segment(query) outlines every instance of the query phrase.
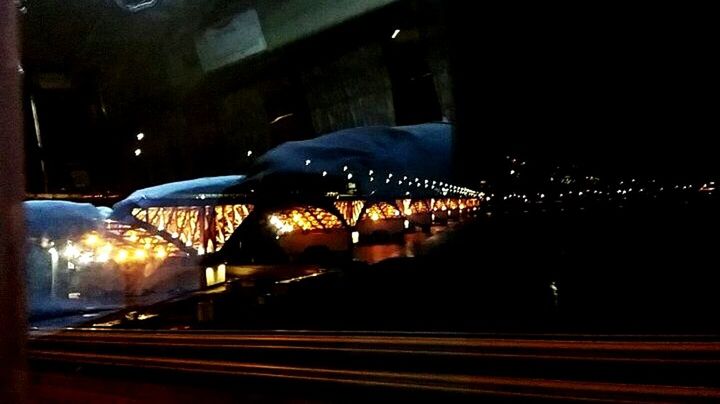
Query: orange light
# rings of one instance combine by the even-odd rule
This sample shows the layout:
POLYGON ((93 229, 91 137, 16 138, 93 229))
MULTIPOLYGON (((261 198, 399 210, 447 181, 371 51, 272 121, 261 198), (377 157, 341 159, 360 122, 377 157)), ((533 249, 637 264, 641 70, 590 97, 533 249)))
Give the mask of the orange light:
POLYGON ((98 235, 94 234, 89 234, 85 240, 85 243, 90 246, 94 246, 98 243, 100 239, 98 235))
POLYGON ((123 263, 127 260, 128 256, 128 252, 126 250, 120 249, 116 255, 115 260, 118 263, 123 263))
POLYGON ((400 211, 389 203, 381 202, 376 204, 370 205, 366 210, 364 217, 368 218, 374 221, 377 220, 394 218, 400 215, 400 211))
POLYGON ((205 271, 206 282, 207 286, 211 286, 215 284, 216 282, 215 273, 212 267, 207 267, 205 271))
POLYGON ((292 231, 298 229, 307 231, 323 229, 339 228, 343 225, 336 216, 320 208, 309 208, 298 208, 291 210, 281 211, 269 216, 268 221, 275 229, 278 236, 292 231))
POLYGON ((226 280, 226 266, 225 264, 221 264, 217 266, 216 275, 216 281, 220 283, 221 282, 225 282, 226 280))
POLYGON ((147 258, 147 254, 145 250, 143 249, 136 249, 134 252, 133 258, 136 260, 140 260, 141 261, 146 259, 147 258))

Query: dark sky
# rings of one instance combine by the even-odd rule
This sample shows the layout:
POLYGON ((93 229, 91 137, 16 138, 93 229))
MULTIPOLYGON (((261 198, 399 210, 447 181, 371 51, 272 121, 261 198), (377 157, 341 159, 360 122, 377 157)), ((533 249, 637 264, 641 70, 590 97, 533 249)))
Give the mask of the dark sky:
POLYGON ((558 7, 488 7, 471 15, 458 13, 450 24, 454 29, 457 84, 461 105, 460 125, 468 131, 462 150, 491 150, 496 156, 506 151, 518 151, 538 159, 573 161, 609 174, 640 173, 670 175, 718 173, 715 139, 718 133, 718 93, 717 30, 702 9, 691 10, 584 5, 570 9, 558 7))
MULTIPOLYGON (((443 2, 452 9, 447 24, 450 31, 451 65, 458 111, 458 150, 467 171, 478 170, 484 179, 486 172, 504 167, 504 155, 518 153, 522 157, 548 165, 558 162, 574 163, 599 174, 624 175, 641 174, 671 176, 720 176, 715 138, 718 134, 718 92, 717 25, 710 10, 685 7, 664 8, 621 4, 540 5, 516 4, 472 4, 458 0, 443 2)), ((92 9, 59 7, 54 1, 44 1, 33 6, 27 17, 25 55, 29 72, 62 66, 78 77, 89 78, 94 64, 106 59, 114 64, 110 74, 103 76, 104 100, 113 105, 136 107, 151 116, 156 111, 146 108, 143 91, 155 88, 153 76, 144 66, 158 66, 159 73, 166 70, 156 59, 128 69, 147 55, 161 54, 149 39, 180 28, 184 13, 173 14, 153 24, 149 12, 141 24, 98 1, 92 9), (107 86, 107 77, 126 77, 107 86), (108 57, 106 49, 114 49, 115 58, 108 57), (114 20, 118 26, 104 24, 114 20)), ((117 114, 117 120, 104 122, 105 126, 78 125, 79 119, 65 117, 90 111, 90 100, 57 109, 57 142, 73 153, 61 153, 63 179, 74 169, 73 159, 83 161, 87 155, 98 156, 90 162, 104 169, 92 179, 97 186, 113 185, 117 177, 126 178, 128 157, 134 148, 134 121, 110 107, 110 115, 117 114), (116 132, 130 139, 126 145, 98 146, 89 154, 76 146, 93 142, 70 142, 67 133, 85 132, 108 136, 116 132)), ((53 127, 41 96, 37 100, 45 127, 53 127)), ((324 53, 333 48, 332 41, 310 43, 324 53)), ((39 166, 29 154, 31 180, 37 177, 39 166)), ((398 112, 400 124, 402 114, 412 116, 419 108, 398 112)), ((436 0, 417 1, 421 8, 436 0)), ((52 129, 45 129, 44 136, 52 136, 52 129)))

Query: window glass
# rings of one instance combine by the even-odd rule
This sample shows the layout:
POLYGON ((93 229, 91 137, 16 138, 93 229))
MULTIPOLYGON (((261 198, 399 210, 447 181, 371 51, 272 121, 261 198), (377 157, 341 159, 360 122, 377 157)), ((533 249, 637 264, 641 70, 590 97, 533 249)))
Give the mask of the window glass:
POLYGON ((718 256, 718 152, 709 139, 718 131, 712 99, 717 90, 714 44, 702 21, 682 18, 672 11, 628 6, 622 9, 481 6, 435 0, 312 1, 286 0, 61 2, 40 0, 20 2, 26 186, 26 274, 31 326, 43 328, 69 326, 147 329, 296 329, 446 331, 508 331, 704 332, 718 329, 713 317, 720 305, 711 274, 718 256))

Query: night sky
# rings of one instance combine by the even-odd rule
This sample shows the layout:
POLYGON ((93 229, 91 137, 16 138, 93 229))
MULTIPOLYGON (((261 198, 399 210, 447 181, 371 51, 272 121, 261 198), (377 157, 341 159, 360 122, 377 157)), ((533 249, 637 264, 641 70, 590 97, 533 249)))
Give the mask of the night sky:
MULTIPOLYGON (((716 29, 708 11, 635 6, 553 6, 473 5, 457 1, 444 3, 450 11, 445 22, 457 117, 457 161, 461 180, 490 179, 505 168, 505 156, 512 155, 531 161, 538 168, 574 164, 593 174, 620 177, 635 175, 706 179, 720 174, 714 138, 718 133, 717 107, 718 75, 716 29)), ((123 15, 113 7, 57 12, 55 2, 40 2, 25 16, 26 95, 35 94, 46 144, 51 190, 77 181, 71 176, 84 170, 90 171, 90 190, 134 189, 150 177, 155 183, 170 178, 226 173, 228 167, 215 158, 194 166, 189 162, 180 168, 157 162, 151 169, 135 163, 132 151, 137 145, 134 137, 145 122, 162 115, 171 123, 194 122, 224 107, 225 85, 185 97, 158 96, 163 88, 157 78, 170 77, 161 63, 163 52, 149 40, 155 33, 128 29, 137 26, 150 30, 153 25, 123 15), (35 74, 56 71, 73 78, 72 98, 69 91, 36 92, 35 74), (100 17, 117 25, 116 30, 95 22, 100 17), (105 41, 115 44, 110 57, 105 56, 105 41), (139 72, 155 66, 154 73, 135 74, 134 65, 139 72), (199 167, 213 164, 218 166, 201 172, 199 167), (111 77, 125 77, 110 83, 111 77)), ((433 98, 433 76, 421 74, 427 67, 411 58, 423 54, 423 41, 408 52, 386 53, 383 57, 393 79, 396 122, 402 124, 439 118, 437 100, 433 98), (402 87, 419 76, 423 85, 402 87)), ((163 153, 197 154, 195 145, 215 142, 210 134, 224 127, 242 127, 248 143, 264 143, 248 134, 246 128, 225 115, 183 132, 168 123, 144 142, 161 141, 155 148, 163 153)), ((264 103, 269 117, 295 111, 295 118, 302 117, 306 93, 274 90, 278 94, 264 103)), ((354 26, 358 45, 386 32, 376 28, 378 21, 392 25, 410 13, 399 7, 398 12, 358 20, 354 26)), ((27 114, 27 168, 31 192, 40 190, 42 182, 31 119, 27 114)), ((326 53, 342 45, 333 42, 338 35, 328 35, 321 42, 317 37, 294 51, 312 60, 318 56, 305 51, 326 53)), ((292 139, 313 135, 308 117, 297 130, 290 128, 275 138, 292 139)), ((177 32, 185 16, 180 12, 152 29, 177 32)), ((228 83, 241 88, 232 71, 223 76, 228 83)), ((418 1, 418 10, 437 2, 418 1)), ((426 19, 435 21, 438 13, 427 11, 426 19)), ((282 61, 277 70, 292 70, 282 61)), ((193 61, 191 47, 186 62, 193 61)), ((233 149, 219 143, 218 149, 233 149)), ((144 156, 153 152, 148 145, 144 156)))
POLYGON ((478 153, 495 162, 505 153, 516 152, 535 160, 575 163, 597 172, 618 176, 633 174, 673 176, 718 174, 717 150, 713 147, 717 129, 718 64, 713 54, 714 28, 701 14, 684 15, 677 10, 633 7, 598 8, 586 6, 571 9, 539 7, 532 8, 484 8, 483 18, 458 12, 453 18, 457 89, 459 93, 460 126, 468 132, 460 142, 474 147, 461 147, 460 153, 478 153))

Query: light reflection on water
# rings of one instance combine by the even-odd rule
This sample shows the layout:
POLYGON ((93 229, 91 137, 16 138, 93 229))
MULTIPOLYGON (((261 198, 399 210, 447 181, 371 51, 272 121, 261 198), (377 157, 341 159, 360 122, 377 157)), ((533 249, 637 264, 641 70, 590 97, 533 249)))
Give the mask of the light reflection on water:
POLYGON ((403 242, 365 245, 356 245, 353 252, 353 257, 358 260, 373 264, 389 258, 404 257, 412 257, 416 255, 420 246, 432 236, 436 235, 444 231, 447 228, 443 226, 432 226, 430 230, 430 234, 422 232, 414 232, 405 234, 403 238, 403 242))

